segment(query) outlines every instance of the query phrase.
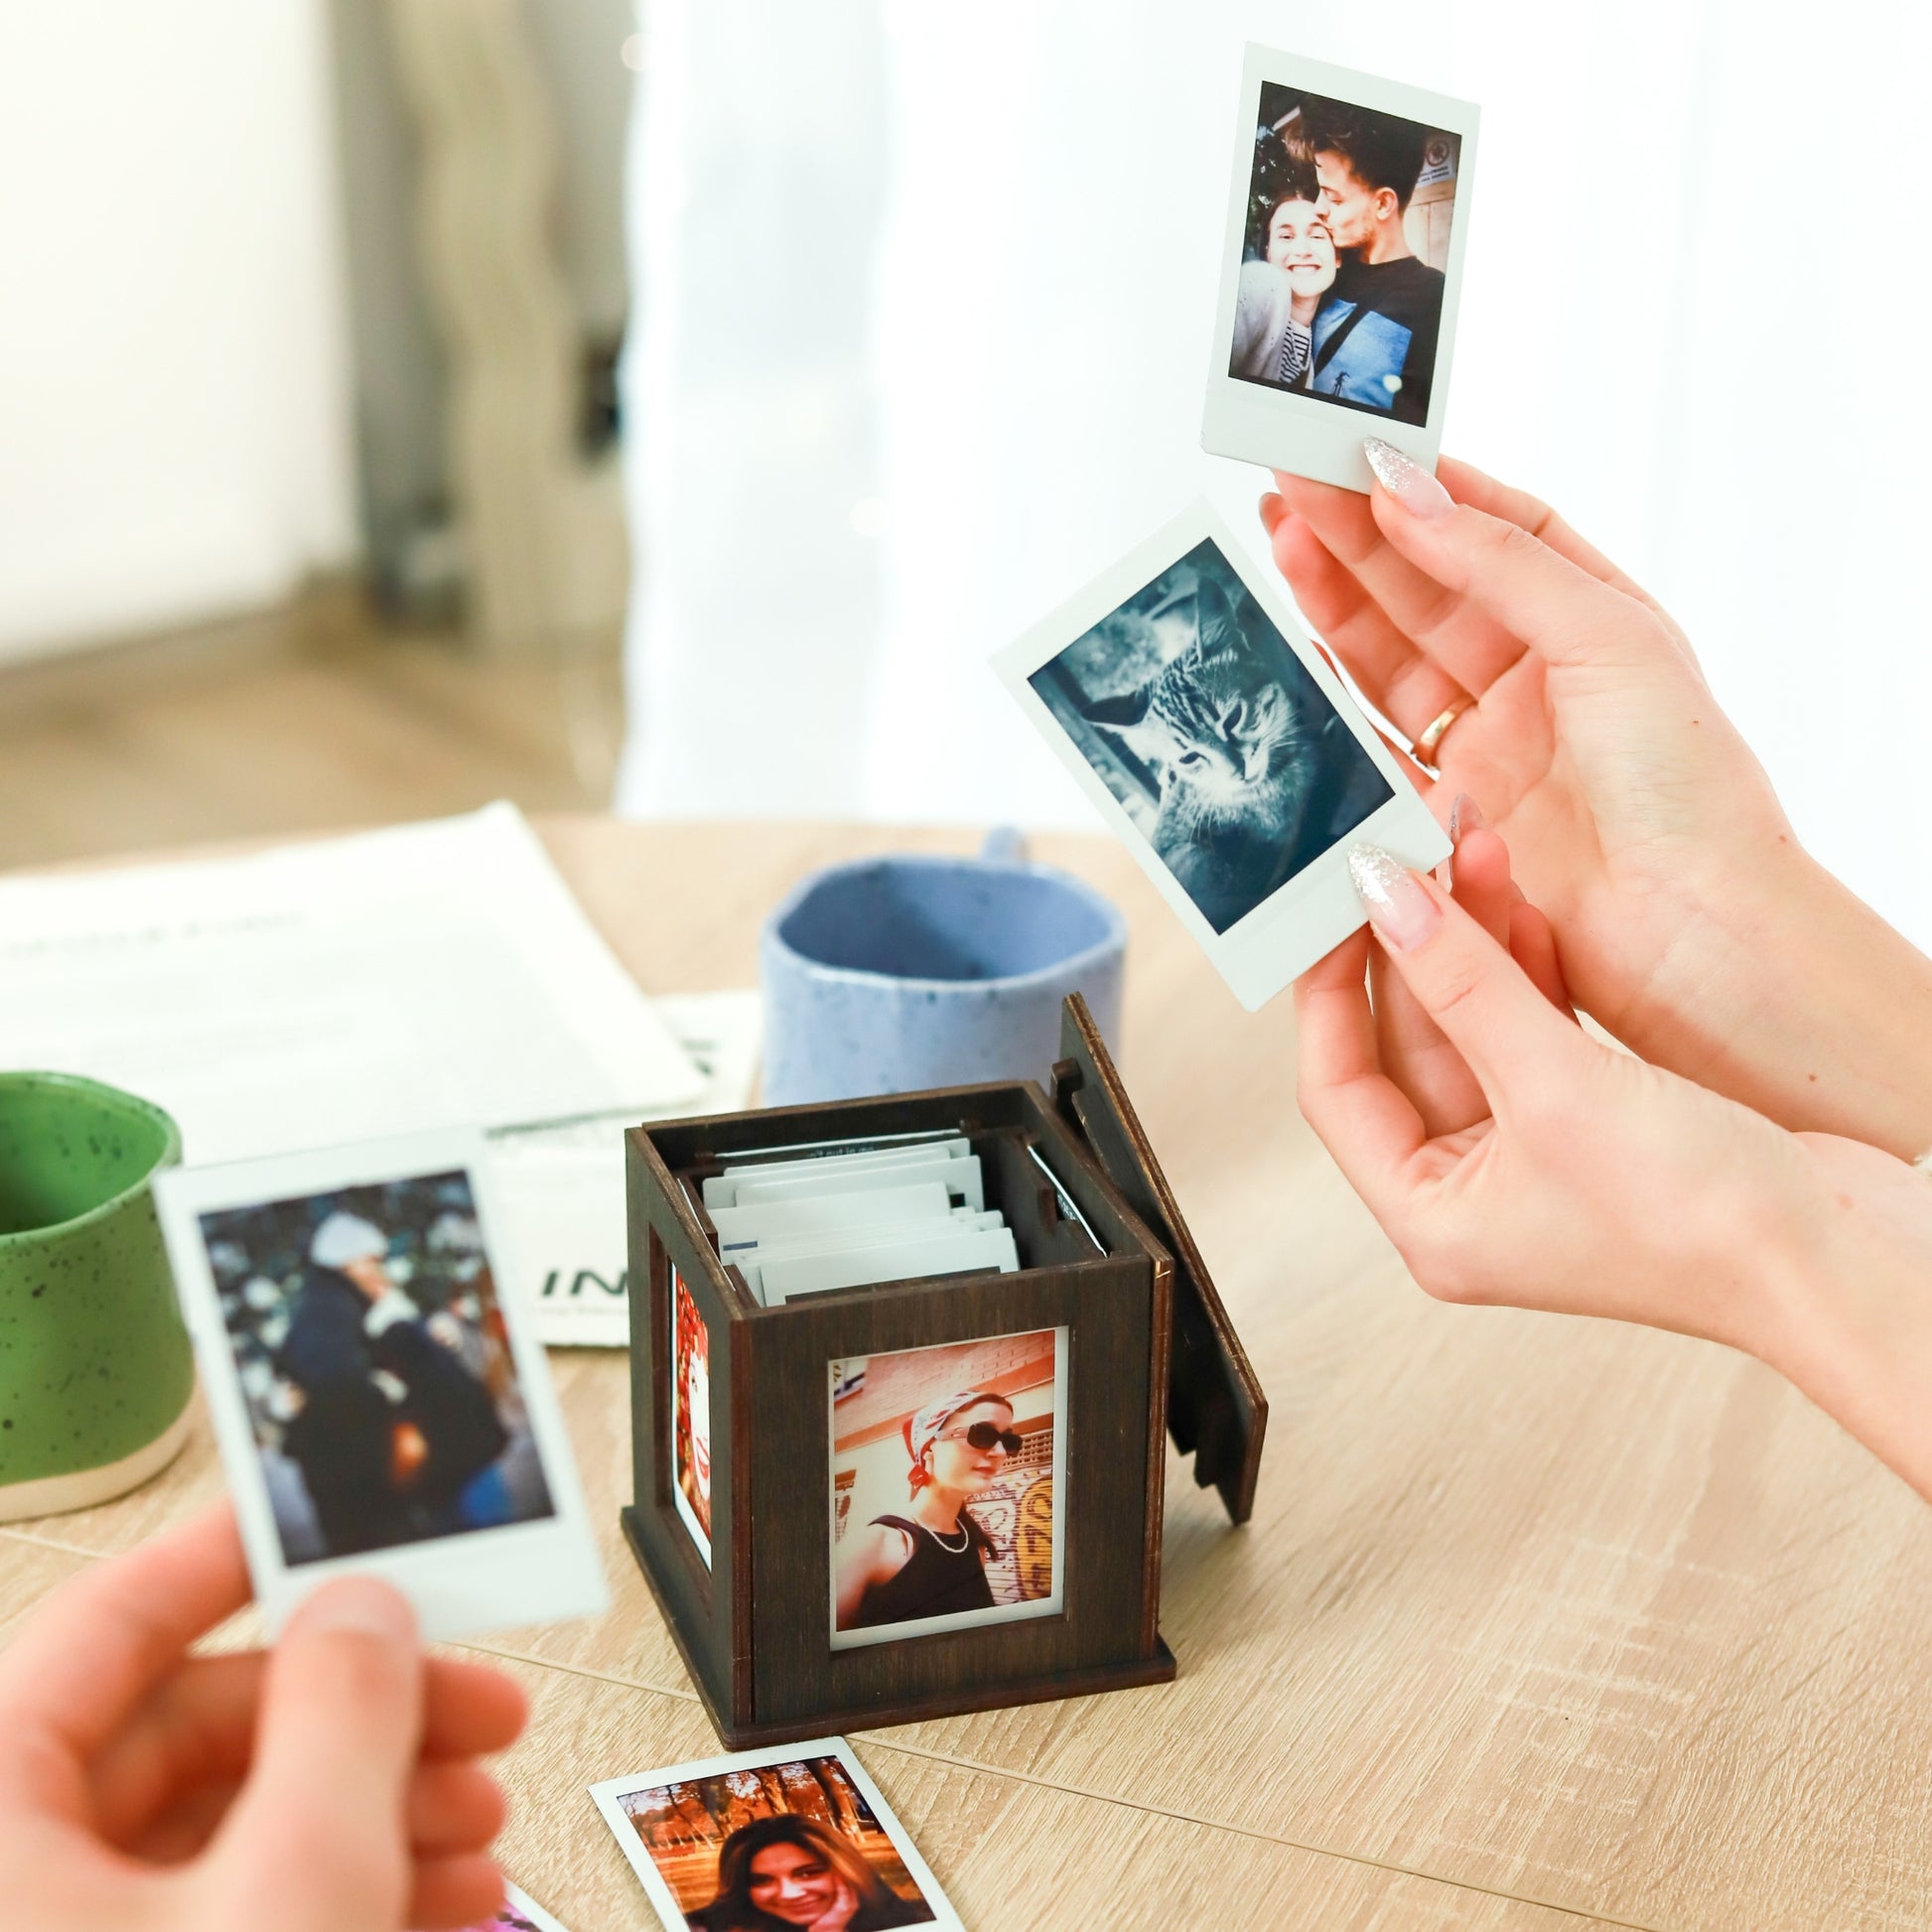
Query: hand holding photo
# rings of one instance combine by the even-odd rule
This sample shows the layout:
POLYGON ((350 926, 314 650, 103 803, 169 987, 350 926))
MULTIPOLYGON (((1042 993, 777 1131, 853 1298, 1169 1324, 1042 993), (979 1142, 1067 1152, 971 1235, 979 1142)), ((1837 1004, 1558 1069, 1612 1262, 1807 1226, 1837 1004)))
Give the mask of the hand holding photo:
POLYGON ((1203 426, 1203 446, 1209 451, 1364 490, 1370 485, 1360 440, 1370 426, 1432 470, 1440 446, 1474 156, 1477 110, 1465 102, 1250 46, 1244 69, 1220 297, 1203 426))
POLYGON ((317 1584, 348 1571, 378 1575, 410 1595, 430 1639, 601 1610, 607 1591, 546 1364, 518 1297, 506 1295, 481 1135, 450 1133, 168 1173, 154 1193, 237 1511, 256 1595, 272 1630, 317 1584))
POLYGON ((845 1741, 827 1738, 706 1760, 602 1782, 590 1790, 668 1932, 768 1932, 793 1927, 824 1932, 884 1932, 885 1928, 928 1926, 959 1932, 964 1928, 905 1832, 845 1741))
POLYGON ((1364 923, 1345 861, 1349 845, 1371 840, 1424 870, 1448 855, 1449 843, 1375 731, 1296 621, 1284 596, 1250 565, 1221 518, 1201 504, 1176 519, 994 660, 1003 680, 1251 1012, 1364 923))

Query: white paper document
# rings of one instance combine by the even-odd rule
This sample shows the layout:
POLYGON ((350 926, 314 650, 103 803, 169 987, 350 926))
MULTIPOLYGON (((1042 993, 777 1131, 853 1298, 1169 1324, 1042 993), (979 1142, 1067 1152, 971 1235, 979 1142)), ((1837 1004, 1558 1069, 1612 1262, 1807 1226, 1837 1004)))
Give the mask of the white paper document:
POLYGON ((500 1133, 491 1137, 492 1171, 509 1229, 507 1246, 534 1312, 534 1333, 549 1346, 625 1347, 630 1337, 626 1280, 627 1238, 623 1131, 643 1119, 736 1112, 749 1105, 759 1051, 761 1006, 756 989, 662 997, 652 1004, 708 1082, 700 1096, 673 1109, 631 1110, 557 1126, 500 1133))
POLYGON ((522 814, 500 802, 471 815, 236 857, 0 883, 0 1066, 85 1073, 154 1100, 177 1118, 191 1165, 217 1163, 458 1125, 489 1127, 624 1112, 635 1118, 700 1102, 707 1082, 588 919, 522 814))

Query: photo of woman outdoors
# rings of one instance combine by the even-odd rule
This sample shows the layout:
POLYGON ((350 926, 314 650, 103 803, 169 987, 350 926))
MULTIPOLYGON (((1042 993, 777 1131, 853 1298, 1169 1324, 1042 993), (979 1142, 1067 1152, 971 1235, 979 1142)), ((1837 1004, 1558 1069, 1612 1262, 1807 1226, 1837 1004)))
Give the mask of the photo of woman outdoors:
POLYGON ((934 1923, 937 1918, 884 1821, 843 1763, 834 1755, 761 1763, 611 1792, 616 1810, 692 1932, 861 1932, 934 1923))
POLYGON ((1065 1330, 1045 1330, 832 1363, 832 1644, 839 1648, 1058 1610, 1060 1573, 1053 1502, 1064 1454, 1065 1330))
POLYGON ((467 1174, 459 1171, 204 1213, 201 1226, 284 1559, 291 1566, 549 1517, 555 1509, 527 1418, 467 1174))
POLYGON ((1261 90, 1229 368, 1232 376, 1420 424, 1427 422, 1434 378, 1455 189, 1458 137, 1401 117, 1267 81, 1261 90))

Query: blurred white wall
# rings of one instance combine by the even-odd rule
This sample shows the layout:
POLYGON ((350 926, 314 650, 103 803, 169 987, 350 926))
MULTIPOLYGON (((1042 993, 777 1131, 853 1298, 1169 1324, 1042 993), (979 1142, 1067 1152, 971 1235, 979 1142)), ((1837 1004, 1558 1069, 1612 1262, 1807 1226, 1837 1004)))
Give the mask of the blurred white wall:
POLYGON ((890 0, 821 0, 808 37, 770 0, 642 0, 646 48, 628 179, 633 275, 645 295, 626 369, 633 522, 642 569, 631 625, 632 737, 620 801, 633 811, 1085 821, 1087 807, 993 684, 983 659, 1195 492, 1208 492, 1256 543, 1261 473, 1201 455, 1198 428, 1242 42, 1249 37, 1478 100, 1484 113, 1447 447, 1544 494, 1677 611, 1814 851, 1923 944, 1932 943, 1932 874, 1916 752, 1932 718, 1932 662, 1917 554, 1932 404, 1920 346, 1932 284, 1919 223, 1928 16, 1886 0, 1843 0, 1823 32, 1814 10, 1742 0, 1383 0, 1375 7, 1314 9, 1287 0, 991 0, 964 12, 890 0))
POLYGON ((354 547, 345 322, 322 0, 12 0, 0 13, 0 660, 275 600, 316 567, 342 561, 354 547))

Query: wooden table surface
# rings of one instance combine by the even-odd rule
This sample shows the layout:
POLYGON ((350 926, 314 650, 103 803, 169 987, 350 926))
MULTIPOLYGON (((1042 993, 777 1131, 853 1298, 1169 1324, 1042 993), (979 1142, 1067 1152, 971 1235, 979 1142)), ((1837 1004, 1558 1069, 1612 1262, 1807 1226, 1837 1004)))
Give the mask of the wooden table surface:
MULTIPOLYGON (((1122 1070, 1272 1402, 1255 1518, 1237 1531, 1171 1455, 1163 1628, 1181 1665, 1173 1686, 861 1733, 856 1747, 974 1929, 1448 1927, 1547 1932, 1593 1922, 1654 1927, 1834 1928, 1932 1925, 1932 1518, 1912 1495, 1763 1368, 1708 1344, 1591 1321, 1438 1307, 1423 1297, 1295 1113, 1290 1003, 1245 1017, 1123 853, 1097 838, 1034 842, 1116 897, 1132 925, 1122 1070)), ((629 1468, 626 1364, 620 1353, 558 1351, 554 1364, 616 1594, 602 1620, 504 1635, 474 1647, 506 1661, 533 1694, 530 1731, 501 1764, 514 1806, 499 1852, 507 1870, 574 1932, 652 1927, 653 1913, 584 1792, 589 1783, 719 1749, 617 1524, 629 1468)), ((751 984, 759 915, 808 867, 875 849, 971 849, 973 834, 805 826, 626 825, 591 819, 545 822, 543 833, 594 917, 648 992, 751 984)), ((202 1421, 168 1473, 115 1505, 0 1531, 0 1627, 88 1560, 123 1549, 218 1490, 221 1473, 202 1421)))

